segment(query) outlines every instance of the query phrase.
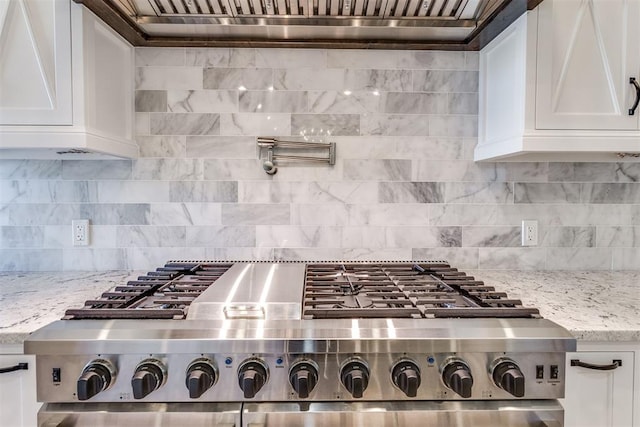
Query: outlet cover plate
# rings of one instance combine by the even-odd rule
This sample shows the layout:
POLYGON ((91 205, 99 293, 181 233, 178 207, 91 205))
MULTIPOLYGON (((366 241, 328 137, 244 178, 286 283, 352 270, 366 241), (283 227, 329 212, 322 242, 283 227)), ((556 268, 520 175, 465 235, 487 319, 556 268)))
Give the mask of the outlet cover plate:
POLYGON ((73 246, 89 246, 89 220, 72 220, 72 238, 73 246))
POLYGON ((538 246, 538 221, 534 220, 522 220, 521 237, 521 242, 522 246, 538 246))

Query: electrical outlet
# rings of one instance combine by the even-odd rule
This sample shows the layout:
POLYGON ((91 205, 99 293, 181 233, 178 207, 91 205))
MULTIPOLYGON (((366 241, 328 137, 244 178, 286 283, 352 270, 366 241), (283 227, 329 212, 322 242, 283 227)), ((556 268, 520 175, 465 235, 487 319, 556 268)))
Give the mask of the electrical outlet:
POLYGON ((522 246, 538 246, 538 222, 535 220, 522 220, 521 237, 521 242, 522 246))
POLYGON ((89 246, 89 220, 72 220, 72 241, 74 246, 89 246))

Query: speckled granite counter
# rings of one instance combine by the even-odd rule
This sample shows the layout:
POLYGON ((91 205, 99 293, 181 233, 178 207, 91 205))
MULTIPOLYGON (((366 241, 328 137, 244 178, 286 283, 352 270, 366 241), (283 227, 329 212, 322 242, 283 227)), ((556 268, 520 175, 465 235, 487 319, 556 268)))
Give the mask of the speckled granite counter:
MULTIPOLYGON (((593 341, 640 341, 640 272, 581 272, 545 271, 541 272, 525 271, 466 271, 488 284, 507 292, 510 297, 521 299, 524 305, 538 308, 542 316, 558 323, 568 329, 580 340, 593 341)), ((55 320, 60 319, 67 308, 82 306, 85 300, 93 298, 110 288, 142 273, 143 272, 110 271, 104 272, 18 273, 0 273, 0 344, 20 344, 29 333, 55 320)))

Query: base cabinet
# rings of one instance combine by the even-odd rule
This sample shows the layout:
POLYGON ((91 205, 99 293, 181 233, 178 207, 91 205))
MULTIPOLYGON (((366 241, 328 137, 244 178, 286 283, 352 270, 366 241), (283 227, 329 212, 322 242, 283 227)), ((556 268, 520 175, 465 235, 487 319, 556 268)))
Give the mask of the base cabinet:
POLYGON ((563 404, 565 408, 565 427, 633 427, 634 404, 635 355, 633 351, 581 351, 567 354, 566 375, 566 389, 563 404), (609 367, 615 363, 619 363, 618 368, 606 370, 594 369, 598 367, 609 367), (573 366, 571 360, 593 366, 589 367, 573 366))
MULTIPOLYGON (((31 427, 37 425, 37 412, 41 406, 36 400, 36 389, 35 356, 31 355, 17 354, 0 354, 0 370, 1 369, 14 366, 20 363, 28 363, 28 369, 4 373, 0 373, 0 424, 4 427, 31 427)), ((0 346, 0 353, 8 352, 0 346)))

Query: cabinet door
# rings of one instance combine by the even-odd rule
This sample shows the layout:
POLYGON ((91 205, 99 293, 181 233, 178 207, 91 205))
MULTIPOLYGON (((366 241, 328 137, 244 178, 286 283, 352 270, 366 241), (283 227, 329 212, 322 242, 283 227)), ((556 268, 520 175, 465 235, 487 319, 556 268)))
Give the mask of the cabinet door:
POLYGON ((638 46, 640 19, 640 0, 545 0, 539 7, 537 62, 536 129, 603 129, 634 130, 638 128, 640 110, 633 116, 628 115, 635 98, 635 91, 629 81, 632 76, 640 80, 640 50, 638 46))
POLYGON ((578 352, 567 354, 565 398, 563 402, 565 409, 565 427, 628 427, 632 426, 633 404, 634 352, 578 352), (577 359, 583 362, 598 365, 609 365, 614 360, 622 360, 622 365, 612 370, 595 370, 571 365, 571 359, 577 359))
POLYGON ((0 125, 72 125, 71 41, 70 30, 70 0, 0 0, 0 70, 0 125))
POLYGON ((37 412, 40 406, 36 401, 36 386, 35 363, 35 356, 32 355, 12 354, 10 355, 0 355, 0 368, 4 368, 16 365, 19 363, 25 362, 29 364, 29 369, 5 373, 0 374, 0 425, 14 427, 29 426, 35 426, 37 423, 37 412))

